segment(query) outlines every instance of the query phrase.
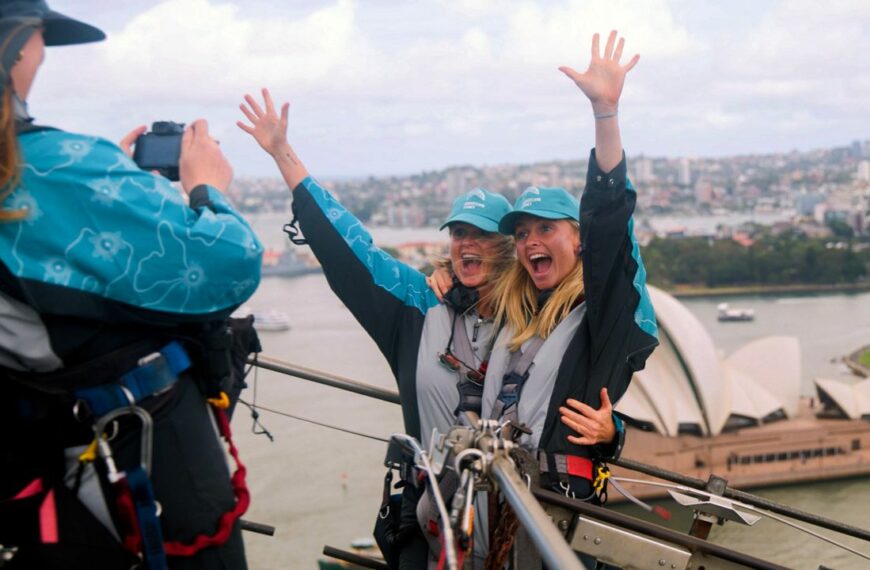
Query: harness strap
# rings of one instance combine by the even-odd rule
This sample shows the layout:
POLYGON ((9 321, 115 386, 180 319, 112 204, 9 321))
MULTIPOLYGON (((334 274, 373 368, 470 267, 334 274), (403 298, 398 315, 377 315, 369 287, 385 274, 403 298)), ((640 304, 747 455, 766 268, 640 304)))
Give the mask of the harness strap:
POLYGON ((454 313, 453 324, 453 344, 452 349, 454 353, 462 362, 467 363, 474 364, 475 357, 467 331, 464 315, 458 313, 454 313))
POLYGON ((518 404, 522 388, 529 376, 529 371, 537 354, 545 340, 537 336, 530 341, 525 350, 519 349, 511 354, 506 373, 503 378, 501 390, 493 407, 490 419, 501 420, 506 420, 515 426, 519 426, 518 409, 518 404))
POLYGON ((149 570, 164 570, 167 565, 161 527, 158 517, 157 508, 150 480, 141 465, 125 471, 125 479, 132 497, 142 543, 142 551, 149 570))
POLYGON ((138 403, 145 398, 159 393, 167 389, 176 382, 179 374, 191 366, 190 358, 179 342, 172 341, 157 352, 145 356, 139 360, 139 366, 121 376, 118 382, 112 382, 88 388, 74 390, 72 394, 85 403, 93 416, 100 417, 113 410, 138 403))
POLYGON ((546 473, 579 477, 592 481, 593 479, 593 462, 589 459, 581 456, 560 454, 549 454, 542 450, 538 450, 538 459, 541 473, 546 473))
POLYGON ((497 336, 496 331, 493 330, 486 349, 480 360, 483 364, 476 370, 472 370, 469 365, 473 366, 477 360, 468 336, 464 313, 460 313, 454 310, 453 325, 450 344, 452 352, 459 362, 456 371, 459 378, 457 385, 459 393, 459 404, 454 412, 454 416, 464 411, 472 411, 479 415, 482 407, 483 381, 483 374, 497 336), (474 374, 480 377, 479 381, 469 375, 474 374))
POLYGON ((228 444, 229 452, 236 465, 236 470, 232 476, 231 480, 236 501, 234 508, 222 514, 218 522, 217 529, 212 535, 201 534, 197 536, 189 544, 178 541, 165 542, 164 547, 168 556, 192 556, 204 548, 223 544, 228 540, 236 522, 249 506, 250 502, 250 494, 246 484, 246 468, 240 460, 238 451, 232 440, 231 431, 228 416, 224 410, 213 407, 213 412, 221 435, 228 444))

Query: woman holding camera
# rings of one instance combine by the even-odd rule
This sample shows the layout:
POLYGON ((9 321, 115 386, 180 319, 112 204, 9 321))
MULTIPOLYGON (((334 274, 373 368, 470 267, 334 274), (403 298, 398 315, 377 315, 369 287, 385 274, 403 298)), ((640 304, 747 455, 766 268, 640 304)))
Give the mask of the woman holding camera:
POLYGON ((179 175, 190 205, 166 179, 140 169, 119 147, 102 139, 34 125, 25 103, 44 57, 44 47, 103 40, 102 31, 52 11, 40 0, 0 3, 0 181, 3 203, 0 212, 0 360, 4 375, 0 395, 0 545, 17 548, 4 568, 127 568, 142 562, 149 568, 246 568, 237 518, 249 502, 242 473, 232 481, 204 394, 214 392, 215 355, 226 355, 204 340, 225 333, 225 319, 258 285, 262 248, 253 232, 222 196, 233 173, 203 121, 196 121, 183 133, 179 175))

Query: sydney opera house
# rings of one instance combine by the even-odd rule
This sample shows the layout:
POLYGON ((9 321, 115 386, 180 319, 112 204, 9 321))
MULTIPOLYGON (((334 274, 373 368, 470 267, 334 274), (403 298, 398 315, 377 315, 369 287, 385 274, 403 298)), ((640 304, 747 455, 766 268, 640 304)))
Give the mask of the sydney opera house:
MULTIPOLYGON (((801 353, 796 337, 775 336, 756 339, 728 355, 721 354, 704 326, 681 302, 660 290, 649 288, 659 325, 660 344, 615 408, 635 421, 630 429, 622 456, 705 479, 712 472, 729 480, 732 486, 749 487, 870 473, 870 422, 861 420, 870 419, 870 379, 854 384, 833 380, 816 379, 817 397, 801 397, 801 353)), ((651 495, 652 488, 633 488, 639 495, 651 495)))

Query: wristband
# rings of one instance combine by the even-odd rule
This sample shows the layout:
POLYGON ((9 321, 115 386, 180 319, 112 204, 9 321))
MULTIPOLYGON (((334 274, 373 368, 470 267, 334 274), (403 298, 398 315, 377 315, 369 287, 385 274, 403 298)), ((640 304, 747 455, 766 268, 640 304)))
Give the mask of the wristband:
POLYGON ((606 118, 616 117, 618 113, 615 110, 614 112, 601 114, 594 114, 594 118, 597 120, 608 119, 606 118))

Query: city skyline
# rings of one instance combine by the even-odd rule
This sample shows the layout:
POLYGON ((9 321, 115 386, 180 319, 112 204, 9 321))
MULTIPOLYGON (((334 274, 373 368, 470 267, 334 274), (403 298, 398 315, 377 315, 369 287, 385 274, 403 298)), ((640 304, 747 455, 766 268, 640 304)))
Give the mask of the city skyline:
POLYGON ((267 85, 278 100, 291 100, 290 140, 315 176, 325 178, 401 175, 459 165, 487 165, 585 158, 593 142, 593 123, 586 98, 556 68, 560 65, 586 68, 591 34, 616 28, 627 38, 626 54, 641 53, 641 61, 628 79, 620 116, 628 155, 710 157, 811 150, 867 139, 870 110, 870 62, 860 56, 870 48, 870 5, 860 1, 834 0, 821 11, 810 1, 740 1, 724 5, 683 0, 647 0, 639 2, 496 2, 488 0, 425 1, 412 3, 341 0, 304 2, 193 0, 136 1, 54 0, 51 7, 104 28, 109 40, 90 46, 51 49, 28 102, 39 122, 117 140, 136 125, 166 119, 185 121, 205 116, 240 176, 274 176, 276 168, 255 143, 235 127, 241 95, 267 85))

